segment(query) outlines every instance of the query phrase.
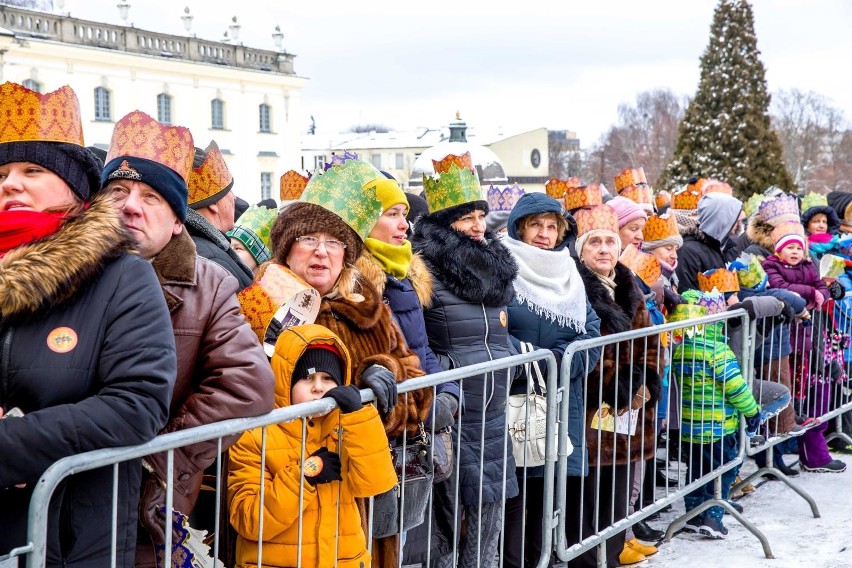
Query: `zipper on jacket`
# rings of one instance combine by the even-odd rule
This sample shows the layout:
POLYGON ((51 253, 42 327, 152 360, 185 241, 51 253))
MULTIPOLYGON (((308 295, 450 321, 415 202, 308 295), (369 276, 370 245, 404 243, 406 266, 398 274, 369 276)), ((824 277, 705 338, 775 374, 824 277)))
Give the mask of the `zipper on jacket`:
POLYGON ((2 337, 0 344, 0 408, 7 410, 5 407, 7 396, 7 377, 9 372, 11 351, 11 345, 13 333, 11 326, 3 324, 0 328, 0 337, 2 337))
MULTIPOLYGON (((484 319, 485 329, 484 342, 485 348, 489 358, 489 361, 494 361, 493 356, 489 348, 488 339, 490 332, 490 328, 487 315, 486 307, 481 303, 484 319)), ((490 377, 492 389, 487 400, 486 400, 482 408, 487 408, 493 397, 496 388, 495 383, 496 379, 493 372, 486 373, 486 377, 490 377)))

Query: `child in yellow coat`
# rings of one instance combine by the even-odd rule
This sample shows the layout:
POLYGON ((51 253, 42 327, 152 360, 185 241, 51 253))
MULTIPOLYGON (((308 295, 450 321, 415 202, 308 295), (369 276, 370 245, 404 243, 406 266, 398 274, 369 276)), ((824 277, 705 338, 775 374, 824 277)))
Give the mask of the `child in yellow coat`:
POLYGON ((390 490, 398 482, 383 426, 374 405, 362 406, 359 391, 351 382, 349 354, 339 338, 325 327, 312 324, 290 328, 279 336, 271 362, 276 379, 275 404, 277 408, 330 396, 339 406, 324 416, 314 416, 305 422, 304 462, 302 458, 302 420, 267 427, 265 465, 261 473, 261 428, 246 432, 231 448, 228 487, 230 521, 237 532, 237 567, 254 567, 258 565, 258 540, 262 540, 262 566, 297 567, 301 553, 301 566, 307 568, 332 566, 362 568, 371 564, 355 498, 367 498, 390 490), (263 535, 260 539, 261 479, 263 483, 263 535))

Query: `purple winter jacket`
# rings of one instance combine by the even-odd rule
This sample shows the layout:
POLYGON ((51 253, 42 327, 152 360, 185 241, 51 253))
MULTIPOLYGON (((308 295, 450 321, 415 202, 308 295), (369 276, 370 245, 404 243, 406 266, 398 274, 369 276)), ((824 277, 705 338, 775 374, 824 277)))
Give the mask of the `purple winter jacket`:
POLYGON ((815 290, 819 291, 825 301, 831 297, 826 284, 820 277, 816 265, 807 258, 795 266, 784 263, 777 255, 771 255, 764 260, 762 265, 768 277, 769 287, 786 289, 796 293, 806 300, 809 308, 815 306, 815 290))

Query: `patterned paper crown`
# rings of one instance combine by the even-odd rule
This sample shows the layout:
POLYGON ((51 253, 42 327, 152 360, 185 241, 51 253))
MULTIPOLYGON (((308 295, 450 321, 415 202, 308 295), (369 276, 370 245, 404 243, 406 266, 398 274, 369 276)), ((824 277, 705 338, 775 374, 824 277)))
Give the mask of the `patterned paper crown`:
POLYGON ((285 201, 293 201, 299 199, 308 183, 309 178, 293 170, 289 170, 282 175, 280 179, 280 200, 285 201))
POLYGON ((547 195, 555 199, 560 200, 565 196, 569 189, 583 187, 578 177, 572 177, 566 180, 563 180, 555 178, 551 178, 546 184, 545 189, 547 195))
POLYGON ((702 317, 707 315, 707 308, 699 305, 687 303, 683 303, 677 305, 673 311, 666 318, 667 322, 677 322, 686 321, 702 317))
POLYGON ((705 192, 705 187, 708 181, 706 178, 698 178, 693 182, 686 185, 686 190, 690 191, 697 192, 703 196, 705 192))
POLYGON ((367 162, 360 159, 357 154, 347 152, 342 156, 334 156, 332 163, 326 165, 323 171, 317 170, 310 179, 300 197, 300 201, 318 205, 336 214, 364 240, 383 213, 382 205, 377 196, 376 182, 384 178, 380 171, 367 162))
POLYGON ((637 185, 642 184, 647 186, 647 181, 645 176, 644 169, 640 167, 636 169, 624 169, 619 175, 614 178, 615 188, 617 193, 621 193, 625 189, 632 185, 637 185))
POLYGON ((688 188, 676 193, 672 196, 672 203, 671 208, 677 210, 696 210, 699 202, 702 197, 702 193, 688 188))
POLYGON ((143 112, 137 110, 130 113, 117 122, 114 129, 105 163, 109 163, 113 158, 124 156, 143 158, 170 168, 182 178, 188 182, 193 163, 195 148, 190 130, 184 127, 164 125, 143 112))
POLYGON ((618 233, 618 219, 616 211, 607 204, 603 204, 578 210, 574 215, 576 221, 578 226, 578 236, 593 230, 607 230, 618 233))
POLYGON ((733 192, 732 187, 727 183, 717 179, 708 179, 706 183, 703 188, 703 193, 705 194, 717 192, 732 196, 733 192))
POLYGON ((725 268, 717 268, 702 273, 698 273, 698 283, 699 289, 703 292, 710 292, 715 289, 722 293, 735 292, 740 290, 739 280, 736 273, 725 268))
POLYGON ((571 211, 581 208, 599 205, 603 203, 601 190, 599 185, 593 183, 580 187, 569 187, 564 195, 564 206, 566 210, 571 211))
POLYGON ((433 160, 434 169, 437 179, 424 175, 423 180, 425 198, 431 213, 449 208, 458 205, 483 200, 481 187, 478 176, 472 164, 470 153, 466 152, 462 155, 448 155, 439 161, 433 160))
POLYGON ((714 288, 711 292, 706 292, 695 290, 687 290, 681 295, 688 303, 704 307, 706 310, 706 315, 713 315, 727 311, 727 304, 723 293, 714 288))
POLYGON ((792 196, 788 194, 782 194, 776 197, 763 200, 760 204, 758 209, 760 217, 767 223, 773 226, 780 224, 786 221, 795 222, 799 222, 800 218, 798 206, 796 199, 792 196))
POLYGON ((640 205, 645 205, 647 209, 653 210, 653 201, 651 189, 648 185, 633 185, 627 187, 618 194, 640 205))
POLYGON ((665 239, 679 237, 680 234, 675 216, 669 213, 661 215, 653 215, 649 217, 643 230, 643 237, 644 241, 649 242, 657 241, 665 239))
POLYGON ((310 286, 295 274, 285 267, 274 263, 266 263, 259 269, 255 278, 255 282, 238 293, 238 300, 240 304, 242 313, 262 344, 264 343, 266 331, 280 307, 291 298, 293 287, 287 285, 289 281, 294 281, 303 288, 310 290, 310 286))
POLYGON ((187 184, 189 192, 188 204, 197 208, 203 207, 213 202, 232 187, 234 179, 215 141, 211 141, 206 150, 206 157, 200 167, 192 170, 187 184))
POLYGON ((502 211, 506 212, 511 211, 517 202, 526 192, 515 183, 502 189, 496 186, 490 186, 487 192, 486 197, 490 212, 498 211, 502 211))
POLYGON ((755 289, 761 285, 767 277, 765 272, 758 257, 749 253, 745 253, 738 258, 729 265, 729 270, 735 271, 740 285, 743 288, 755 289))
POLYGON ((68 86, 64 86, 57 90, 46 94, 41 94, 15 83, 5 82, 0 87, 0 143, 32 141, 62 142, 84 146, 84 141, 79 103, 75 92, 68 86))
POLYGON ((760 205, 767 197, 763 194, 754 193, 749 198, 745 204, 743 209, 744 213, 747 217, 751 217, 758 210, 760 205))
POLYGON ((628 245, 620 256, 619 261, 629 268, 649 286, 651 286, 659 280, 661 274, 661 266, 659 260, 653 255, 640 251, 636 246, 628 245))
POLYGON ((654 196, 654 203, 657 209, 660 209, 666 206, 671 204, 671 193, 666 190, 661 190, 654 196))
POLYGON ((824 254, 822 258, 820 259, 819 268, 820 277, 828 279, 830 281, 835 279, 844 273, 846 269, 846 261, 842 258, 833 254, 824 254))
POLYGON ((812 191, 804 196, 801 202, 801 207, 802 213, 813 207, 828 207, 828 201, 826 196, 812 191))

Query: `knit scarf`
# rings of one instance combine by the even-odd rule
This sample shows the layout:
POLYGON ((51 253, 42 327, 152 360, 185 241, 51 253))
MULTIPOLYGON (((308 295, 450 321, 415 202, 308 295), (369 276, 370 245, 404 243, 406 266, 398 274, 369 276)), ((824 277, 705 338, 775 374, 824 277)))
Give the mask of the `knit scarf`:
POLYGON ((820 256, 831 250, 839 247, 839 236, 827 233, 821 234, 812 234, 808 236, 808 242, 810 251, 818 256, 820 256))
POLYGON ((615 269, 609 274, 611 275, 605 276, 600 274, 594 271, 592 271, 595 276, 605 285, 609 294, 614 301, 615 297, 615 291, 617 284, 615 280, 615 269))
POLYGON ((18 247, 38 240, 53 234, 59 229, 66 213, 49 213, 25 210, 9 210, 0 212, 0 258, 10 251, 18 247))
POLYGON ((568 247, 558 251, 541 249, 512 238, 506 238, 502 241, 512 254, 519 268, 519 272, 513 283, 516 298, 521 305, 526 304, 533 313, 555 322, 561 327, 569 327, 581 333, 585 333, 586 314, 586 295, 584 286, 568 247))
POLYGON ((395 245, 389 244, 371 237, 367 237, 364 242, 366 247, 383 268, 384 272, 400 280, 406 277, 408 274, 412 259, 412 246, 410 242, 406 240, 402 245, 395 245))

